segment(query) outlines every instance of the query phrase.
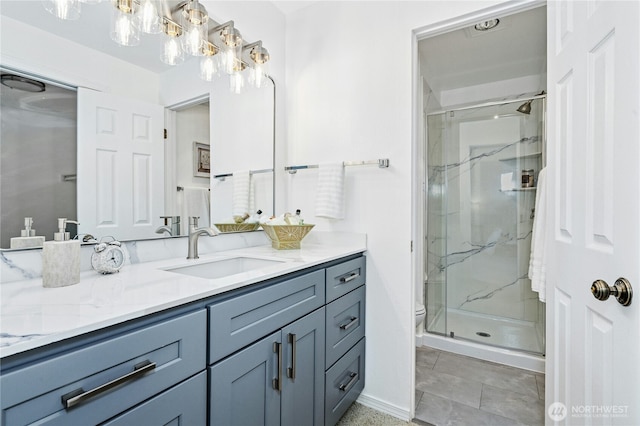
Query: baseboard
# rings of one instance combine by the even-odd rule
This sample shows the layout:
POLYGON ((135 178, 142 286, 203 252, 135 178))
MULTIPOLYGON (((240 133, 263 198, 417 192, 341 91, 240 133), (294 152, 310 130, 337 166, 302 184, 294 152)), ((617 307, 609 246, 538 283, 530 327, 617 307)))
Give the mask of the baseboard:
POLYGON ((410 412, 406 410, 394 405, 370 396, 363 393, 361 393, 357 400, 357 402, 363 405, 381 412, 388 414, 392 416, 400 419, 404 421, 410 421, 411 419, 410 412))

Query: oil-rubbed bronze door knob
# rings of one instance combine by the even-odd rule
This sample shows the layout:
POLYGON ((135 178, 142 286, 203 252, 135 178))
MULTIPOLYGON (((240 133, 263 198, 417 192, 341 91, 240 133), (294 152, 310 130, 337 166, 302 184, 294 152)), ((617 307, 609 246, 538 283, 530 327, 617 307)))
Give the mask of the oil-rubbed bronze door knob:
POLYGON ((591 291, 595 298, 602 301, 607 300, 610 296, 614 296, 621 305, 626 306, 630 306, 632 299, 632 287, 628 280, 624 278, 619 278, 611 288, 604 280, 598 280, 594 281, 591 287, 591 291))

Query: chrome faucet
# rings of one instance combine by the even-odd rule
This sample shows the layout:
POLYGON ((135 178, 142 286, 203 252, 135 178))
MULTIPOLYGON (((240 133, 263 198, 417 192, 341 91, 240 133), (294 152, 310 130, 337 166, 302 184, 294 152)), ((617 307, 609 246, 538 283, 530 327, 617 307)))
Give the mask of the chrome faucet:
POLYGON ((188 251, 187 259, 198 259, 198 237, 205 234, 211 236, 215 236, 219 233, 214 229, 209 227, 197 228, 198 222, 199 217, 190 217, 189 220, 188 251))
POLYGON ((170 226, 166 225, 162 226, 161 226, 155 230, 155 233, 159 234, 168 233, 169 236, 172 236, 172 234, 170 226))
POLYGON ((160 218, 164 220, 164 226, 161 226, 154 231, 158 234, 163 234, 165 231, 170 236, 176 236, 180 235, 180 216, 160 216, 160 218))

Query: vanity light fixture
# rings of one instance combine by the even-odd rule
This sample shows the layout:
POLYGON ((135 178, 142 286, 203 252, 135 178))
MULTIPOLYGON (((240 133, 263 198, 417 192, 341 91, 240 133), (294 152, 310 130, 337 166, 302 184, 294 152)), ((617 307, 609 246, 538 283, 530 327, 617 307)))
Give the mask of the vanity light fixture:
POLYGON ((210 32, 218 35, 222 52, 221 62, 224 70, 227 74, 232 74, 236 72, 236 62, 241 60, 242 48, 242 44, 243 42, 241 33, 234 26, 233 20, 213 28, 210 32))
MULTIPOLYGON (((163 38, 161 61, 169 65, 178 65, 185 61, 185 52, 194 56, 200 56, 200 77, 206 81, 211 81, 223 71, 228 74, 231 92, 240 93, 245 85, 245 76, 243 71, 248 67, 248 82, 258 88, 262 87, 268 79, 267 63, 271 57, 260 41, 243 46, 243 40, 240 31, 234 27, 234 21, 229 21, 220 25, 213 21, 214 28, 209 29, 210 18, 206 9, 198 0, 183 0, 169 10, 167 3, 156 0, 109 0, 113 5, 110 37, 117 43, 124 46, 134 46, 140 44, 140 32, 151 34, 161 33, 163 38), (158 3, 164 5, 163 12, 159 13, 158 3), (245 52, 249 53, 243 58, 245 52)), ((93 4, 99 3, 103 0, 43 0, 44 7, 51 13, 61 19, 78 19, 80 15, 80 3, 93 4)))
POLYGON ((262 41, 258 41, 244 46, 243 50, 248 50, 251 61, 249 63, 250 68, 249 71, 249 83, 253 86, 259 88, 263 86, 267 80, 266 76, 268 73, 267 68, 270 57, 267 49, 262 46, 262 41))
POLYGON ((184 61, 184 55, 179 37, 182 36, 182 28, 176 23, 166 18, 163 25, 164 27, 164 35, 163 50, 161 54, 161 61, 169 65, 178 65, 184 61))
POLYGON ((112 13, 111 28, 111 39, 122 46, 137 46, 140 42, 139 25, 140 23, 136 13, 139 6, 134 0, 115 0, 112 13))
POLYGON ((200 61, 200 78, 206 81, 213 81, 214 78, 220 74, 220 61, 221 55, 218 55, 220 49, 215 45, 209 41, 205 41, 202 51, 203 56, 200 61))
POLYGON ((185 52, 194 56, 202 56, 204 44, 208 37, 208 22, 209 18, 206 9, 196 0, 189 0, 182 8, 181 13, 183 32, 183 47, 185 52))
POLYGON ((78 0, 46 0, 42 3, 46 10, 55 16, 60 19, 67 20, 77 20, 80 16, 80 6, 78 0))
POLYGON ((140 24, 140 30, 147 34, 157 34, 162 32, 163 28, 163 24, 156 7, 152 0, 141 0, 140 4, 140 8, 138 13, 140 24))

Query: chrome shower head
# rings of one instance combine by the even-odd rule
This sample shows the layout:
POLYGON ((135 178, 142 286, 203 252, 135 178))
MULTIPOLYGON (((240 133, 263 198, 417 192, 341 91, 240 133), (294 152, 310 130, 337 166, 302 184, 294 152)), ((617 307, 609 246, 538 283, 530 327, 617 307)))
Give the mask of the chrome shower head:
POLYGON ((531 112, 531 104, 533 100, 531 99, 530 99, 517 108, 517 112, 518 112, 529 115, 531 112))

